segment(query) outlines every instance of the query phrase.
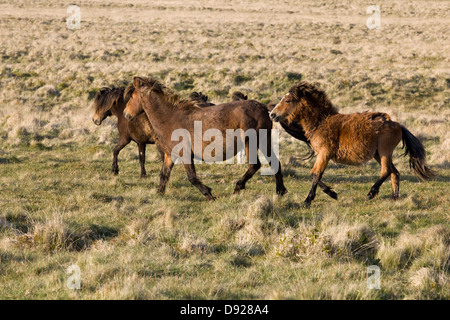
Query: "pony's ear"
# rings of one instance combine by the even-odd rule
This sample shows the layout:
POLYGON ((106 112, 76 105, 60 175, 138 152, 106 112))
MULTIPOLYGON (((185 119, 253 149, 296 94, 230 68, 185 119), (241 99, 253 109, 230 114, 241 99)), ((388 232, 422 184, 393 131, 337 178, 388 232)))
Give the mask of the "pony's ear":
POLYGON ((205 102, 209 101, 208 100, 208 96, 205 95, 201 92, 199 92, 200 98, 205 102))
POLYGON ((142 86, 143 81, 144 80, 140 77, 135 76, 133 79, 133 84, 135 88, 138 88, 142 86))

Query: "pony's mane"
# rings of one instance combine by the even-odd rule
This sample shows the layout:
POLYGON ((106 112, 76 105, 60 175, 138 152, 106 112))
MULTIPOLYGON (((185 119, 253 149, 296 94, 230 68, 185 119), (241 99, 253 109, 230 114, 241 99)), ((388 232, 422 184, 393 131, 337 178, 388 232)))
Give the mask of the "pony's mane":
POLYGON ((124 98, 123 97, 125 89, 124 87, 116 87, 110 86, 112 87, 102 87, 97 93, 95 97, 94 102, 95 110, 97 111, 104 107, 112 107, 113 103, 116 102, 121 101, 119 100, 124 98))
POLYGON ((300 102, 303 97, 307 98, 315 105, 314 107, 322 108, 325 112, 326 109, 330 114, 335 114, 338 112, 337 108, 333 106, 326 93, 322 90, 313 84, 305 81, 302 81, 296 85, 292 86, 289 91, 291 98, 294 102, 300 102))
MULTIPOLYGON (((155 93, 166 102, 172 105, 172 107, 179 109, 192 108, 200 108, 196 103, 191 100, 186 99, 182 99, 170 89, 166 87, 158 81, 152 78, 142 77, 134 77, 140 82, 140 86, 144 88, 148 94, 155 93)), ((125 99, 130 99, 135 89, 133 80, 133 83, 130 83, 125 90, 125 94, 124 95, 125 99)))

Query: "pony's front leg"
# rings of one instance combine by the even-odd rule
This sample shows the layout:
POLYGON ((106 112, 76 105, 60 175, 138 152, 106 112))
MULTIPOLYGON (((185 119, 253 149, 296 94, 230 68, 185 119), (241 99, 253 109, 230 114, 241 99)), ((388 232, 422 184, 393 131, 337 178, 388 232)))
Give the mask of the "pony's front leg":
POLYGON ((146 148, 146 144, 144 143, 138 143, 139 156, 139 160, 141 169, 141 178, 145 178, 147 174, 146 173, 145 166, 146 148))
POLYGON ((173 167, 174 163, 172 160, 171 156, 167 154, 160 151, 163 162, 160 174, 160 182, 158 190, 159 193, 164 194, 165 192, 166 186, 168 181, 170 177, 171 171, 173 167))
POLYGON ((190 162, 192 163, 184 164, 184 165, 188 178, 191 184, 192 184, 199 189, 202 194, 209 200, 215 200, 215 197, 211 194, 212 189, 203 184, 197 177, 194 164, 193 165, 193 161, 190 162))
POLYGON ((312 186, 308 195, 303 204, 304 207, 308 207, 314 199, 316 194, 316 190, 318 185, 327 166, 329 160, 327 156, 319 153, 316 161, 311 171, 312 181, 312 186))
POLYGON ((118 162, 118 157, 119 153, 126 145, 130 143, 131 140, 126 138, 124 139, 119 137, 119 139, 118 143, 115 148, 113 152, 112 172, 112 173, 116 175, 119 173, 118 162))

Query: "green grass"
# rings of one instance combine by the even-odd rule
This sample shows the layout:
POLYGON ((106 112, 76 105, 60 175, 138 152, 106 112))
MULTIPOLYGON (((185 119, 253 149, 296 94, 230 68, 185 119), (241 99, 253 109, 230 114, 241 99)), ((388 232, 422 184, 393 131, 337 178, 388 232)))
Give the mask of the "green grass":
MULTIPOLYGON (((449 243, 448 194, 449 170, 442 170, 439 179, 423 184, 403 167, 401 183, 401 199, 394 203, 390 198, 390 183, 384 184, 378 197, 368 202, 364 198, 379 173, 375 163, 362 168, 330 166, 324 177, 340 195, 337 202, 320 192, 310 208, 304 209, 299 206, 311 186, 308 175, 310 163, 296 162, 295 166, 284 165, 285 182, 289 192, 283 199, 274 195, 275 185, 272 177, 256 175, 240 195, 231 195, 235 182, 245 170, 244 165, 199 165, 197 170, 204 183, 212 187, 217 200, 209 203, 189 182, 182 167, 175 166, 166 195, 156 193, 160 165, 156 160, 154 146, 148 147, 147 179, 140 179, 135 147, 129 147, 120 155, 120 176, 110 174, 110 148, 103 146, 74 146, 42 150, 26 147, 8 149, 8 160, 0 163, 0 204, 2 209, 0 217, 0 298, 87 298, 227 299, 284 298, 323 298, 354 299, 449 298, 449 243), (81 290, 72 291, 66 287, 67 267, 73 263, 81 267, 81 290), (367 267, 373 264, 381 267, 382 290, 367 290, 367 267), (94 161, 97 152, 105 155, 94 161)), ((281 149, 282 157, 299 152, 300 142, 293 142, 281 149)))

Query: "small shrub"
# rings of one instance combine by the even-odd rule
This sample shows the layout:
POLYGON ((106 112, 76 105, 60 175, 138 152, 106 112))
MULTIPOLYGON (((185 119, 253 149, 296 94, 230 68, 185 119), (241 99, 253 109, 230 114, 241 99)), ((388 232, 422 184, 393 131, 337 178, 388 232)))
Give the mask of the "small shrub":
POLYGON ((239 85, 245 82, 252 80, 252 77, 243 75, 234 75, 233 78, 233 84, 235 85, 239 85))
POLYGON ((292 82, 297 81, 297 82, 302 80, 303 79, 303 75, 299 73, 293 72, 287 72, 286 74, 288 81, 292 82))

